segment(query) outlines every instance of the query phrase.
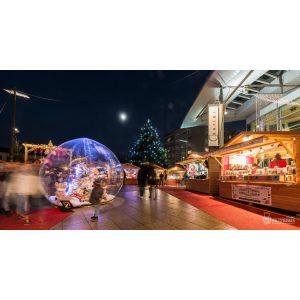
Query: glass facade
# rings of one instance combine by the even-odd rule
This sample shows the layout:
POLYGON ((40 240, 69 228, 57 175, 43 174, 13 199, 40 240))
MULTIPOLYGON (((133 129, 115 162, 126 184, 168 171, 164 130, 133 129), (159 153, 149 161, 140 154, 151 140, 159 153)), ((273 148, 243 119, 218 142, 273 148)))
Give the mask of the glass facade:
POLYGON ((300 131, 300 98, 297 98, 289 103, 278 108, 264 115, 260 119, 260 124, 257 124, 257 121, 255 120, 248 125, 248 129, 251 131, 300 131))

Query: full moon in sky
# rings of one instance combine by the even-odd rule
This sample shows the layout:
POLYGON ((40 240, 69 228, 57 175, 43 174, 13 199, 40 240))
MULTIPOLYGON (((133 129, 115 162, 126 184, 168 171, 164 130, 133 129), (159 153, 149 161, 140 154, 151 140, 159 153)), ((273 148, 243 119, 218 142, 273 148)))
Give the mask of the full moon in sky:
POLYGON ((127 117, 125 113, 121 113, 120 116, 121 121, 122 120, 126 120, 127 117))

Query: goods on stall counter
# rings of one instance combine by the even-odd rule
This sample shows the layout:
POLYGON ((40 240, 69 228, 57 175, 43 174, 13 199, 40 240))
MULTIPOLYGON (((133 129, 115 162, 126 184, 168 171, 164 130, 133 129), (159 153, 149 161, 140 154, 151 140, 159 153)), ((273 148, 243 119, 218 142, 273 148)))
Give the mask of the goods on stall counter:
MULTIPOLYGON (((190 163, 188 167, 187 177, 190 178, 195 178, 199 176, 204 175, 205 175, 205 178, 207 177, 208 173, 207 165, 206 165, 204 161, 204 163, 199 161, 199 162, 190 163)), ((204 178, 203 176, 202 177, 204 178)))
POLYGON ((126 174, 126 179, 137 179, 137 172, 133 169, 124 169, 124 170, 126 174))

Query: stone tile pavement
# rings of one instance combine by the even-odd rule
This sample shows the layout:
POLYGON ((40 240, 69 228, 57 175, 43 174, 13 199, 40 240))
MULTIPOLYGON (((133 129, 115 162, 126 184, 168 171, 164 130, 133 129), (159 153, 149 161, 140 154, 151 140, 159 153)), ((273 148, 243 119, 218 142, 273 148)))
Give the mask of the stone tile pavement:
POLYGON ((147 188, 143 199, 139 197, 138 187, 130 186, 124 186, 112 203, 100 206, 99 220, 96 222, 91 222, 91 216, 93 216, 93 207, 83 207, 73 209, 74 213, 50 229, 52 230, 234 230, 237 229, 204 212, 160 190, 157 191, 157 200, 149 199, 149 191, 147 188))

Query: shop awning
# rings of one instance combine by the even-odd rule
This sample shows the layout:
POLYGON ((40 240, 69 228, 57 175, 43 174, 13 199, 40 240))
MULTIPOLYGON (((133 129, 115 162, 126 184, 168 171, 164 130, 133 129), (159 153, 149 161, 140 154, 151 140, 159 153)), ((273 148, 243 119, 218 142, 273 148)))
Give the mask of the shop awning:
POLYGON ((203 153, 196 152, 192 152, 186 159, 175 163, 178 164, 183 165, 187 164, 200 161, 200 160, 204 160, 206 159, 203 155, 203 153))
POLYGON ((183 165, 199 161, 200 160, 202 159, 187 159, 182 161, 176 162, 176 164, 183 165))
POLYGON ((193 159, 198 159, 195 161, 198 161, 202 159, 206 159, 205 158, 203 155, 203 153, 197 152, 192 152, 186 159, 186 160, 193 159))
POLYGON ((122 167, 122 169, 132 169, 130 170, 135 169, 140 169, 140 167, 127 163, 121 165, 122 167))
POLYGON ((177 167, 173 167, 167 170, 169 172, 174 171, 181 172, 185 172, 186 170, 176 166, 177 167))
POLYGON ((156 169, 154 170, 162 170, 162 171, 166 170, 166 169, 154 164, 155 165, 151 165, 156 169))
MULTIPOLYGON (((264 147, 272 144, 277 145, 275 144, 280 144, 287 150, 286 142, 293 142, 296 138, 300 138, 300 132, 294 131, 295 132, 287 131, 280 131, 282 132, 276 131, 270 132, 264 131, 266 132, 242 132, 235 137, 226 144, 221 148, 217 150, 204 154, 205 157, 216 156, 221 156, 233 153, 237 151, 244 151, 254 149, 259 147, 264 148, 264 147)), ((292 151, 290 151, 291 156, 293 157, 292 151)))

